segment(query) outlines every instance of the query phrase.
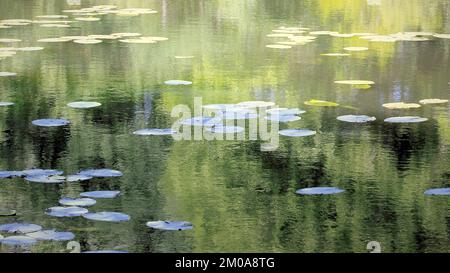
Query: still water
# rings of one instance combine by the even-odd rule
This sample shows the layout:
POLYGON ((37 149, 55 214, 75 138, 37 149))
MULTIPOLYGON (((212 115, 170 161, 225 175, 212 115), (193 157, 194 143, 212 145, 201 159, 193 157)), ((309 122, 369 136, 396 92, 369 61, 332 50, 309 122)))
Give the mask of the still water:
MULTIPOLYGON (((0 70, 18 73, 16 77, 0 77, 0 101, 14 102, 14 106, 0 107, 0 170, 21 170, 35 168, 64 170, 67 174, 88 168, 109 168, 123 171, 123 177, 92 180, 88 182, 44 185, 17 178, 0 180, 0 208, 17 210, 17 216, 0 217, 0 223, 23 222, 38 224, 48 229, 73 232, 83 251, 109 249, 137 252, 365 252, 368 241, 379 241, 383 252, 450 252, 450 199, 446 196, 425 196, 424 190, 450 186, 450 117, 447 103, 407 110, 390 110, 382 107, 383 102, 415 102, 429 98, 450 99, 450 39, 433 39, 421 42, 378 43, 360 39, 320 36, 313 42, 286 49, 266 48, 275 41, 265 35, 282 26, 353 33, 357 32, 387 34, 409 31, 450 33, 450 3, 445 0, 420 1, 414 0, 385 1, 345 0, 334 1, 286 0, 235 1, 231 0, 151 1, 138 0, 120 1, 78 1, 36 0, 0 0, 0 19, 35 19, 39 15, 62 14, 63 10, 110 4, 123 8, 151 8, 159 13, 134 16, 102 15, 100 21, 71 23, 72 28, 48 28, 33 24, 0 30, 0 38, 22 39, 19 43, 0 46, 44 46, 42 51, 22 52, 0 61, 0 70), (301 120, 280 124, 280 128, 306 128, 317 131, 317 135, 305 138, 280 137, 280 146, 276 151, 262 152, 258 141, 174 141, 170 136, 150 137, 136 136, 131 132, 144 128, 169 128, 174 121, 170 114, 173 107, 179 104, 193 105, 194 97, 201 97, 204 104, 260 100, 276 102, 280 107, 297 107, 306 111, 301 120), (57 205, 62 196, 77 197, 82 191, 119 190, 123 195, 114 199, 98 200, 92 211, 115 211, 131 215, 129 222, 107 223, 80 218, 56 218, 45 214, 46 209, 57 205), (170 39, 153 44, 129 44, 106 40, 99 44, 87 45, 72 43, 38 43, 39 39, 73 35, 109 34, 120 32, 138 32, 145 36, 162 36, 170 39), (192 222, 195 229, 175 232, 152 230, 144 223, 164 219, 192 222), (296 189, 316 186, 340 187, 346 192, 327 196, 304 196, 295 194, 296 189), (71 121, 70 126, 56 128, 36 127, 30 121, 43 118, 64 118, 71 121), (391 124, 383 122, 384 118, 401 115, 424 116, 428 121, 415 124, 391 124), (365 124, 343 123, 335 117, 348 114, 363 114, 377 117, 376 121, 365 124), (355 89, 333 82, 346 79, 369 80, 376 82, 370 89, 355 89), (353 52, 347 57, 326 57, 319 54, 337 52, 349 46, 369 47, 366 52, 353 52), (83 110, 68 108, 67 103, 80 100, 101 102, 101 107, 83 110), (311 107, 303 103, 311 99, 331 101, 350 107, 311 107), (193 81, 191 86, 170 86, 163 83, 175 79, 193 81), (173 56, 195 56, 189 59, 178 59, 173 56)), ((68 252, 65 242, 40 242, 26 251, 39 252, 68 252)), ((15 251, 3 245, 1 251, 15 251)))

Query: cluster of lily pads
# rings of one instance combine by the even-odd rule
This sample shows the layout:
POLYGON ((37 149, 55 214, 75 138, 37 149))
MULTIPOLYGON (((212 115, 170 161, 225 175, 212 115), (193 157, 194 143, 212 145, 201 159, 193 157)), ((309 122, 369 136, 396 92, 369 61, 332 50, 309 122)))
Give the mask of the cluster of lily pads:
MULTIPOLYGON (((12 19, 0 20, 0 29, 7 29, 19 26, 36 25, 47 28, 70 28, 72 23, 80 21, 91 22, 100 21, 102 16, 111 14, 119 16, 138 16, 144 14, 154 14, 158 11, 147 8, 129 8, 119 9, 114 5, 97 5, 92 7, 70 10, 63 10, 62 12, 71 15, 66 15, 62 14, 58 15, 54 14, 37 16, 35 20, 25 19, 12 19)), ((143 36, 139 33, 113 33, 111 34, 100 34, 72 36, 67 36, 39 39, 38 42, 43 43, 49 43, 72 42, 79 44, 89 45, 102 43, 105 40, 118 40, 119 42, 133 44, 152 44, 169 39, 165 37, 149 36, 143 36)), ((32 46, 27 47, 0 47, 0 60, 14 56, 18 51, 37 51, 45 49, 41 46, 32 46)), ((0 38, 0 44, 6 44, 23 42, 21 39, 9 38, 0 38)), ((0 72, 0 77, 16 76, 17 74, 13 72, 6 72, 0 72)), ((189 58, 192 56, 178 56, 182 58, 189 58)))
MULTIPOLYGON (((132 218, 128 215, 123 213, 106 211, 96 212, 90 212, 86 207, 94 206, 97 202, 95 199, 115 198, 120 195, 120 191, 91 191, 80 193, 78 198, 63 197, 58 201, 60 205, 48 208, 45 212, 46 215, 60 218, 65 217, 82 217, 89 220, 108 222, 126 222, 132 218)), ((123 175, 120 171, 109 169, 89 169, 81 171, 75 175, 62 176, 63 172, 58 170, 31 169, 22 171, 0 171, 0 179, 21 177, 30 182, 49 184, 87 181, 96 178, 104 178, 119 177, 123 175)), ((70 232, 58 232, 54 230, 42 230, 42 227, 38 225, 25 223, 12 223, 0 225, 0 232, 5 232, 19 234, 15 236, 5 237, 0 236, 0 243, 5 245, 26 246, 35 244, 40 240, 65 241, 74 239, 75 235, 70 232)), ((190 222, 180 221, 150 221, 145 224, 152 229, 169 230, 188 230, 194 228, 190 222)))
POLYGON ((62 232, 51 229, 45 230, 39 225, 27 223, 12 223, 4 224, 0 225, 0 232, 4 232, 10 234, 14 234, 11 236, 4 237, 0 234, 0 244, 8 245, 13 246, 29 246, 35 244, 39 241, 68 241, 74 239, 75 235, 71 232, 62 232))
POLYGON ((133 17, 145 14, 154 14, 158 11, 147 8, 130 8, 118 9, 118 7, 113 5, 99 5, 86 8, 69 10, 62 10, 63 13, 69 14, 74 18, 71 21, 69 15, 45 15, 37 16, 37 20, 19 19, 9 19, 0 21, 0 29, 5 29, 17 26, 25 26, 33 24, 39 25, 42 27, 66 28, 71 27, 70 24, 79 21, 93 22, 101 20, 101 16, 110 15, 133 17), (60 20, 53 20, 58 19, 60 20))
MULTIPOLYGON (((279 39, 274 43, 266 45, 266 47, 276 49, 289 49, 293 46, 301 45, 305 45, 314 41, 320 36, 327 36, 339 38, 357 38, 371 42, 395 42, 406 41, 413 42, 428 41, 433 38, 446 39, 450 39, 450 34, 442 34, 430 32, 401 32, 393 34, 383 35, 371 33, 341 33, 334 31, 309 31, 310 29, 306 27, 287 27, 283 26, 276 29, 272 30, 273 33, 265 35, 268 36, 266 37, 279 39)), ((354 46, 342 48, 346 51, 365 51, 369 49, 368 47, 354 46)), ((350 53, 325 53, 320 55, 326 56, 337 57, 350 56, 350 53)))

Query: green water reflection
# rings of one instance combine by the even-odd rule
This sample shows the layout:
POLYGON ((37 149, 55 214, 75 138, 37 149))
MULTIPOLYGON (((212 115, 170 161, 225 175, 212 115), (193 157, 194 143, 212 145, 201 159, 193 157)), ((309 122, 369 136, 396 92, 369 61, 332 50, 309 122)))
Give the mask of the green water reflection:
MULTIPOLYGON (((316 42, 286 50, 275 50, 264 47, 272 41, 266 35, 279 26, 303 26, 311 29, 388 34, 403 31, 427 31, 450 34, 450 2, 443 0, 426 1, 416 0, 380 1, 381 5, 367 5, 370 1, 348 0, 310 1, 236 1, 225 0, 157 1, 129 0, 125 1, 102 1, 102 4, 116 4, 120 7, 143 7, 156 9, 159 13, 134 17, 103 16, 100 22, 78 22, 69 29, 49 29, 33 25, 0 30, 0 37, 23 39, 22 46, 37 46, 37 39, 67 35, 110 34, 116 32, 139 32, 147 36, 164 36, 170 39, 157 44, 133 45, 111 42, 88 46, 71 43, 44 44, 45 50, 38 52, 24 52, 0 61, 0 70, 19 73, 16 77, 0 78, 0 101, 14 101, 14 106, 0 108, 0 170, 20 170, 33 167, 62 169, 69 174, 88 167, 120 169, 124 174, 122 178, 64 185, 29 184, 22 179, 0 180, 0 207, 18 210, 18 217, 0 217, 0 223, 23 221, 74 232, 83 250, 120 249, 137 252, 365 252, 368 241, 380 241, 383 252, 450 252, 450 200, 445 197, 427 197, 422 193, 429 188, 450 186, 450 131, 448 106, 428 106, 400 112, 384 109, 381 104, 398 100, 412 102, 427 98, 450 99, 450 39, 437 39, 427 42, 393 43, 372 43, 356 38, 319 37, 316 42), (195 96, 202 97, 204 103, 235 103, 247 100, 275 101, 281 107, 298 107, 307 111, 300 120, 280 128, 306 128, 319 131, 313 138, 281 138, 280 148, 273 152, 261 152, 258 141, 175 141, 169 137, 136 137, 131 132, 143 128, 166 128, 172 125, 171 110, 177 104, 192 105, 195 96), (60 196, 76 196, 83 191, 100 189, 122 190, 121 198, 99 201, 92 211, 118 211, 131 215, 132 221, 125 223, 101 223, 78 218, 60 219, 44 215, 45 209, 56 205, 60 196), (151 231, 144 222, 161 219, 192 221, 195 227, 192 231, 174 232, 151 231), (295 196, 295 189, 309 186, 337 186, 346 190, 343 194, 324 197, 295 196), (383 119, 402 112, 429 118, 428 122, 410 125, 394 125, 383 123, 383 119), (31 125, 32 119, 49 118, 69 118, 72 126, 62 129, 45 129, 31 125), (344 124, 336 120, 336 116, 357 113, 375 116, 377 121, 366 125, 344 124), (376 85, 366 90, 355 90, 333 83, 343 79, 375 80, 376 85), (340 52, 347 46, 368 46, 369 50, 344 58, 321 57, 321 53, 340 52), (357 108, 313 108, 302 103, 311 99, 334 101, 357 108), (89 100, 101 102, 102 107, 85 111, 67 108, 67 102, 89 100), (181 79, 192 81, 192 86, 165 86, 164 80, 181 79), (194 55, 194 59, 174 59, 175 55, 194 55)), ((60 14, 63 9, 80 8, 61 1, 0 0, 0 19, 32 19, 37 15, 60 14)), ((64 243, 41 243, 31 249, 35 252, 66 252, 64 243)), ((81 1, 81 8, 95 5, 97 1, 81 1)))

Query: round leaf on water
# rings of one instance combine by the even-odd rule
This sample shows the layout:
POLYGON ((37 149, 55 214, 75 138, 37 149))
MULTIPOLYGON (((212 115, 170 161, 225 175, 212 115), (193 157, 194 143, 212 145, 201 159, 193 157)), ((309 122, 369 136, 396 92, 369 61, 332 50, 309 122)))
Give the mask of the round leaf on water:
POLYGON ((275 105, 275 103, 274 102, 266 101, 245 101, 237 104, 238 107, 245 108, 265 108, 270 107, 275 105))
POLYGON ((311 136, 316 134, 316 131, 305 129, 284 129, 286 130, 281 130, 280 129, 279 134, 283 136, 294 137, 300 137, 311 136))
POLYGON ((424 99, 419 101, 420 104, 441 104, 449 102, 447 101, 449 100, 441 99, 424 99))
POLYGON ((76 217, 88 213, 87 209, 75 206, 70 206, 72 207, 52 207, 47 209, 45 213, 46 214, 50 216, 61 217, 76 217))
POLYGON ((15 210, 5 209, 0 209, 0 216, 5 217, 10 216, 14 216, 16 215, 16 211, 15 210))
POLYGON ((38 120, 31 121, 33 125, 45 127, 50 127, 65 126, 70 124, 70 121, 63 119, 38 119, 38 120))
POLYGON ((290 122, 297 121, 301 119, 302 118, 296 115, 270 115, 264 118, 273 122, 281 122, 285 123, 286 122, 290 122))
POLYGON ((60 241, 66 241, 71 240, 75 238, 75 235, 71 232, 58 232, 54 230, 41 230, 43 231, 39 231, 31 233, 26 234, 26 236, 33 238, 37 240, 60 241))
POLYGON ((23 176, 24 174, 23 172, 17 171, 0 171, 0 179, 8 178, 19 177, 23 176))
POLYGON ((18 73, 10 72, 0 72, 0 77, 7 77, 16 76, 17 74, 18 73))
POLYGON ((270 44, 265 46, 268 48, 277 49, 289 49, 293 47, 289 45, 277 44, 270 44))
POLYGON ((81 175, 77 174, 75 175, 69 175, 66 177, 66 181, 69 182, 73 182, 86 181, 91 179, 94 177, 86 175, 81 175))
POLYGON ((334 102, 325 101, 321 100, 317 100, 313 99, 311 100, 303 102, 305 103, 303 104, 313 106, 330 107, 334 107, 339 106, 339 104, 334 102))
POLYGON ((305 113, 306 111, 298 109, 299 108, 272 108, 267 110, 266 109, 266 113, 270 115, 297 115, 305 113))
POLYGON ((392 123, 417 123, 426 121, 429 119, 416 116, 405 116, 401 117, 393 117, 387 118, 383 121, 385 122, 392 123))
POLYGON ((192 85, 192 82, 191 81, 179 80, 170 80, 163 82, 167 85, 192 85))
POLYGON ((305 188, 297 190, 296 193, 302 195, 327 195, 341 193, 345 191, 341 189, 336 187, 312 187, 310 188, 305 188))
POLYGON ((1 238, 0 239, 0 243, 5 245, 18 246, 25 246, 32 245, 38 242, 37 241, 37 240, 33 238, 26 236, 9 236, 11 237, 1 238))
POLYGON ((220 118, 214 117, 216 118, 210 117, 194 117, 190 119, 187 119, 181 122, 182 125, 193 126, 205 126, 222 125, 222 119, 220 118))
POLYGON ((96 204, 96 200, 89 198, 67 198, 67 197, 59 200, 59 203, 64 206, 74 206, 83 207, 92 206, 96 204))
POLYGON ((90 192, 84 192, 80 194, 81 197, 94 198, 113 198, 117 197, 120 193, 120 191, 92 191, 90 192))
POLYGON ((423 194, 428 195, 450 195, 450 188, 437 188, 433 189, 430 189, 424 192, 426 193, 423 194))
POLYGON ((375 119, 377 118, 364 115, 345 115, 337 117, 338 120, 346 122, 355 123, 364 123, 373 121, 377 120, 375 119))
POLYGON ((55 175, 49 176, 43 175, 39 175, 41 176, 26 176, 25 179, 26 180, 30 182, 43 183, 50 183, 48 184, 57 183, 64 183, 66 180, 67 179, 63 176, 55 175))
POLYGON ((35 224, 21 223, 9 223, 11 224, 6 224, 0 225, 0 231, 10 233, 24 234, 41 230, 43 228, 40 226, 35 224))
POLYGON ((83 215, 84 218, 91 220, 101 221, 112 222, 119 222, 128 221, 130 220, 130 216, 122 213, 114 212, 97 212, 95 213, 88 213, 83 215))
POLYGON ((226 133, 240 133, 244 131, 245 130, 243 127, 235 126, 213 126, 215 127, 207 128, 206 130, 212 133, 217 133, 221 134, 226 133))
POLYGON ((336 84, 340 84, 353 85, 369 85, 376 84, 372 81, 364 80, 338 80, 340 81, 335 81, 336 84))
POLYGON ((87 169, 89 170, 84 170, 79 172, 78 175, 84 175, 94 177, 119 177, 123 175, 123 173, 119 171, 110 169, 87 169))
POLYGON ((325 56, 338 57, 351 56, 351 54, 345 53, 324 53, 326 54, 321 54, 321 56, 325 56))
POLYGON ((349 51, 356 51, 354 52, 361 51, 365 51, 369 49, 366 47, 345 47, 344 50, 349 51))
POLYGON ((420 104, 412 103, 397 102, 393 103, 386 103, 381 105, 384 107, 390 109, 406 109, 417 108, 421 107, 420 104))
POLYGON ((80 101, 76 102, 72 102, 67 104, 67 106, 74 108, 80 109, 84 109, 97 107, 101 106, 101 103, 95 102, 83 101, 80 101))
POLYGON ((30 170, 25 170, 20 173, 25 176, 54 176, 52 175, 58 176, 63 174, 63 171, 58 170, 46 169, 28 169, 30 170))
POLYGON ((147 226, 154 229, 167 230, 173 231, 178 230, 188 230, 193 229, 193 227, 192 223, 183 221, 151 221, 146 223, 147 226))
POLYGON ((102 40, 90 39, 83 39, 79 40, 75 40, 72 42, 79 44, 97 44, 102 43, 102 40))

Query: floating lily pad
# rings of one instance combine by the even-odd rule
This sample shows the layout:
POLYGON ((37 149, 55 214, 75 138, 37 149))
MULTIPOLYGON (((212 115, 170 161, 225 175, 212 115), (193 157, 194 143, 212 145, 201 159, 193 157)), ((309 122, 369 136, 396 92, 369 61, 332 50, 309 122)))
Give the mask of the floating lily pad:
POLYGON ((316 134, 316 131, 305 129, 284 129, 286 130, 281 130, 280 129, 279 134, 283 136, 294 137, 300 137, 311 136, 316 134))
POLYGON ((190 55, 186 56, 173 56, 177 59, 190 59, 195 57, 193 56, 190 55))
POLYGON ((100 221, 115 222, 119 222, 128 221, 130 220, 130 216, 122 213, 114 212, 97 212, 95 213, 88 213, 83 215, 83 217, 87 219, 100 221))
POLYGON ((46 169, 28 169, 30 170, 25 170, 21 172, 23 176, 58 176, 63 174, 63 171, 58 170, 46 169))
POLYGON ((422 99, 424 100, 420 100, 419 103, 424 104, 441 104, 446 103, 450 100, 440 99, 422 99))
POLYGON ((39 39, 38 42, 48 43, 52 43, 67 42, 71 41, 72 39, 65 37, 62 37, 58 38, 47 38, 39 39))
POLYGON ((96 21, 100 21, 101 19, 102 18, 94 17, 78 17, 74 18, 75 20, 80 21, 92 22, 96 21))
POLYGON ((21 42, 21 40, 19 39, 1 38, 0 39, 0 43, 12 43, 21 42))
POLYGON ((266 101, 245 101, 237 104, 238 107, 245 108, 265 108, 270 107, 275 105, 275 103, 274 102, 266 101))
POLYGON ((258 114, 246 111, 230 111, 230 109, 228 109, 224 111, 226 112, 220 113, 220 118, 224 119, 225 120, 239 120, 254 119, 258 117, 258 114))
POLYGON ((16 215, 16 211, 14 210, 4 209, 0 209, 0 217, 14 216, 16 215))
POLYGON ((119 40, 119 42, 133 44, 152 44, 156 43, 156 41, 147 39, 135 38, 131 39, 125 39, 119 40))
POLYGON ((353 85, 369 85, 376 84, 372 81, 364 80, 338 80, 340 81, 335 81, 336 84, 340 84, 353 85))
POLYGON ((191 81, 179 80, 170 80, 163 82, 167 85, 192 85, 192 82, 191 81))
POLYGON ((94 198, 113 198, 117 197, 120 193, 120 191, 92 191, 90 192, 84 192, 80 194, 81 197, 94 198))
POLYGON ((143 35, 140 33, 115 33, 111 34, 111 35, 119 37, 137 37, 143 35))
POLYGON ((311 188, 305 188, 297 190, 296 193, 302 195, 327 195, 341 193, 345 191, 341 189, 336 187, 313 187, 311 188))
POLYGON ((446 39, 450 39, 450 34, 434 34, 433 36, 437 38, 446 39))
POLYGON ((79 44, 97 44, 102 43, 102 40, 92 39, 83 39, 79 40, 75 40, 72 42, 79 44))
POLYGON ((55 28, 70 28, 71 26, 67 24, 41 24, 40 27, 55 28))
POLYGON ((85 181, 89 180, 93 178, 92 176, 76 174, 77 175, 69 175, 66 177, 66 181, 69 182, 74 182, 85 181))
POLYGON ((385 122, 392 123, 417 123, 426 121, 429 119, 416 116, 404 116, 400 117, 395 117, 387 118, 383 121, 385 122))
POLYGON ((41 16, 36 16, 36 18, 51 19, 61 19, 68 18, 68 16, 66 15, 39 15, 41 16))
POLYGON ((64 206, 72 206, 83 207, 92 206, 96 204, 96 200, 89 198, 67 198, 67 197, 59 200, 59 203, 64 206))
POLYGON ((61 217, 76 217, 88 213, 88 210, 84 208, 75 206, 70 206, 72 207, 52 207, 47 209, 45 213, 46 214, 50 216, 61 217))
POLYGON ((222 125, 222 119, 220 118, 214 117, 194 117, 190 119, 187 119, 181 122, 182 125, 193 126, 205 126, 222 125))
POLYGON ((337 117, 338 120, 346 122, 357 123, 364 123, 373 121, 377 120, 375 119, 377 118, 364 115, 345 115, 337 117))
POLYGON ((20 48, 17 48, 18 51, 39 51, 44 49, 44 47, 24 47, 20 48))
POLYGON ((289 45, 275 44, 270 44, 265 46, 268 48, 277 49, 289 49, 293 47, 289 45))
POLYGON ((26 176, 25 179, 26 180, 30 182, 43 183, 55 184, 58 183, 64 183, 66 180, 67 179, 63 176, 56 175, 50 176, 43 175, 39 176, 26 176))
POLYGON ((313 99, 311 100, 303 102, 305 103, 303 104, 312 106, 329 107, 335 107, 339 106, 339 104, 334 102, 325 101, 321 100, 317 100, 313 99))
POLYGON ((9 223, 11 224, 6 224, 0 225, 0 231, 10 233, 24 234, 41 230, 43 228, 40 226, 35 224, 23 223, 9 223))
POLYGON ((298 109, 299 108, 290 108, 292 109, 286 108, 273 108, 266 110, 266 113, 272 115, 297 115, 305 113, 306 111, 298 109))
POLYGON ((216 126, 208 128, 206 130, 212 133, 217 133, 221 134, 226 133, 240 133, 244 131, 245 130, 243 127, 235 126, 216 126))
POLYGON ((0 179, 8 178, 19 177, 23 176, 24 174, 23 172, 17 171, 0 171, 0 179))
POLYGON ((77 102, 72 102, 67 104, 67 106, 74 108, 80 109, 84 109, 97 107, 101 106, 101 103, 95 102, 84 101, 81 101, 77 102))
POLYGON ((67 241, 71 240, 75 238, 75 235, 71 232, 58 232, 54 230, 42 230, 35 232, 26 234, 26 236, 33 238, 37 240, 59 241, 67 241))
POLYGON ((38 120, 31 121, 33 125, 45 127, 50 127, 65 126, 70 124, 70 121, 63 119, 38 119, 38 120))
POLYGON ((296 115, 270 115, 264 118, 266 119, 275 122, 290 122, 297 121, 301 119, 302 118, 296 115))
POLYGON ((365 51, 369 49, 366 47, 345 47, 344 50, 349 51, 365 51))
POLYGON ((154 228, 152 229, 168 230, 172 231, 179 230, 189 230, 193 229, 193 227, 192 223, 184 221, 151 221, 146 223, 147 227, 154 228))
POLYGON ((430 189, 424 192, 426 193, 423 194, 428 195, 450 195, 450 188, 437 188, 433 189, 430 189))
POLYGON ((78 175, 82 175, 94 177, 118 177, 123 176, 123 173, 119 171, 110 169, 87 169, 89 170, 84 170, 79 172, 78 175))
POLYGON ((0 72, 0 77, 7 77, 16 76, 17 74, 18 73, 10 72, 0 72))
POLYGON ((26 236, 9 236, 11 237, 1 238, 0 239, 0 243, 5 245, 16 246, 25 246, 32 245, 38 242, 37 241, 37 240, 33 238, 26 236))
POLYGON ((321 54, 321 56, 339 57, 351 56, 351 54, 345 53, 324 53, 326 54, 321 54))
POLYGON ((393 103, 386 103, 381 105, 384 107, 390 109, 406 109, 417 108, 421 107, 420 104, 412 103, 397 102, 393 103))
POLYGON ((10 102, 0 102, 0 107, 5 106, 10 106, 15 104, 11 102, 10 102))
POLYGON ((96 254, 96 253, 100 254, 111 253, 128 253, 127 251, 115 250, 97 250, 93 251, 85 251, 80 253, 92 254, 96 254))
POLYGON ((167 129, 159 129, 152 128, 148 129, 143 129, 133 132, 133 134, 138 135, 147 136, 151 135, 152 136, 171 135, 175 134, 177 132, 169 128, 167 129))
POLYGON ((325 35, 338 34, 338 32, 334 31, 313 31, 308 33, 311 35, 325 35))

